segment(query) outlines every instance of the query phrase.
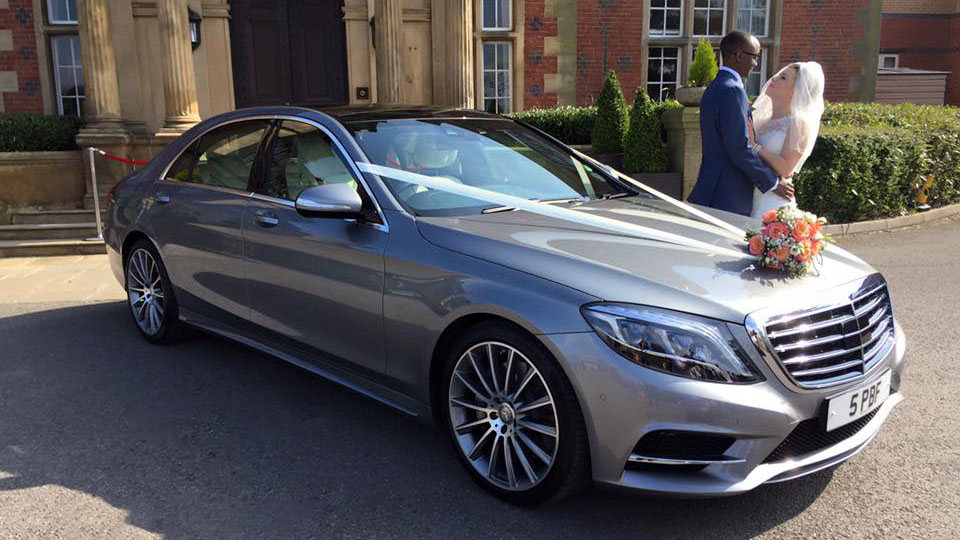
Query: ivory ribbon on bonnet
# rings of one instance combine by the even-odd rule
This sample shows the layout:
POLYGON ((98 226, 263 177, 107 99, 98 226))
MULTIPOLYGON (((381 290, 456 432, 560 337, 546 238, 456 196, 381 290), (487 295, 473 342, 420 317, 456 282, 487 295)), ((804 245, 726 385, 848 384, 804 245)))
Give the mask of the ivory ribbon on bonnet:
MULTIPOLYGON (((514 208, 532 213, 610 232, 646 240, 654 240, 704 252, 710 254, 741 259, 756 260, 754 256, 746 252, 727 248, 647 227, 535 201, 461 184, 445 178, 434 177, 374 164, 360 162, 356 164, 361 171, 380 176, 501 206, 514 208)), ((705 221, 737 236, 737 240, 741 242, 745 232, 712 216, 666 196, 631 179, 629 184, 644 190, 705 221)))

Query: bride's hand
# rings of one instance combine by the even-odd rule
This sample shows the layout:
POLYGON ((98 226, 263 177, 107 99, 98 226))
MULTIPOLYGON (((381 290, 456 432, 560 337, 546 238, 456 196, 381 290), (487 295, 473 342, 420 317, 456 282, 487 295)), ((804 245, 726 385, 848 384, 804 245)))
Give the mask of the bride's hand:
POLYGON ((795 189, 791 181, 787 178, 781 178, 779 183, 777 187, 773 190, 775 194, 784 199, 788 201, 793 201, 795 193, 795 189))

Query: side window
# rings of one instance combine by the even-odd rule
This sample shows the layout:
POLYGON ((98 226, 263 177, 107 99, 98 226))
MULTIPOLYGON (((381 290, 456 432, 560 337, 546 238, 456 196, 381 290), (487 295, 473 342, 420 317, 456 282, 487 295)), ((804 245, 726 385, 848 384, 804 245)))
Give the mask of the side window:
POLYGON ((254 165, 260 144, 268 125, 267 121, 258 120, 228 124, 216 129, 204 135, 201 139, 190 146, 174 163, 166 175, 166 179, 247 191, 251 171, 254 165))
POLYGON ((180 155, 167 171, 165 178, 167 180, 186 182, 190 181, 191 170, 196 160, 196 151, 198 146, 198 142, 194 142, 180 155))
POLYGON ((307 124, 291 121, 284 121, 279 128, 272 148, 269 153, 266 174, 258 191, 270 196, 294 201, 304 189, 319 185, 340 183, 347 184, 359 191, 361 198, 365 198, 365 193, 359 189, 359 183, 348 167, 346 161, 329 137, 322 130, 307 124))

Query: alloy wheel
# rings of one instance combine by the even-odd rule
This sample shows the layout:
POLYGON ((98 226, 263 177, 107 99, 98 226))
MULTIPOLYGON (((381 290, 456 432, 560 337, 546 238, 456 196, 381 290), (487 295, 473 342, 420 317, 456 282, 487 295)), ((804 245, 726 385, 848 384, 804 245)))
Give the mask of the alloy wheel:
POLYGON ((449 382, 448 409, 455 438, 463 455, 476 472, 496 487, 511 491, 524 491, 536 486, 547 476, 555 462, 560 439, 558 416, 553 396, 542 375, 532 362, 518 350, 504 343, 488 341, 471 346, 458 360, 449 382))
POLYGON ((164 293, 160 270, 156 261, 151 253, 145 249, 138 249, 130 255, 127 266, 127 288, 129 303, 136 322, 142 331, 151 336, 158 334, 161 330, 164 319, 164 293))

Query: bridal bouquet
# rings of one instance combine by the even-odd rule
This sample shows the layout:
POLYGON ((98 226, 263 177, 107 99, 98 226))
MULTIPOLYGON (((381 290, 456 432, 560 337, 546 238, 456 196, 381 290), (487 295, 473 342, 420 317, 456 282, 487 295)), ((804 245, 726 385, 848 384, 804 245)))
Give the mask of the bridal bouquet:
POLYGON ((808 274, 814 266, 814 262, 824 249, 826 240, 822 232, 822 228, 826 220, 808 212, 803 211, 791 206, 783 206, 763 214, 763 226, 760 231, 749 230, 746 235, 749 251, 758 258, 758 266, 781 271, 793 278, 808 274))

